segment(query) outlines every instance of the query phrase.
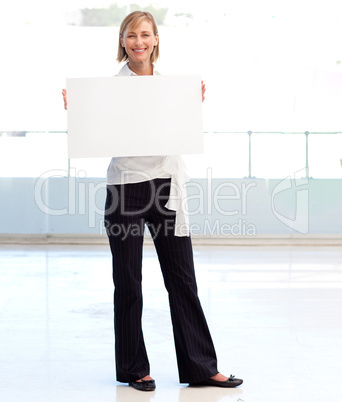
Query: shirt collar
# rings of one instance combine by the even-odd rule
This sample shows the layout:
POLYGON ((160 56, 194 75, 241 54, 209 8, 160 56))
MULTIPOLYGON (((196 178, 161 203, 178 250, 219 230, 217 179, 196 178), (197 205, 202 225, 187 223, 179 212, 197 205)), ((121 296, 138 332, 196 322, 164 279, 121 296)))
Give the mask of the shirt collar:
MULTIPOLYGON (((118 76, 137 76, 136 72, 135 74, 129 67, 127 62, 121 69, 118 74, 118 76)), ((155 69, 154 67, 153 70, 153 75, 160 75, 155 69)))

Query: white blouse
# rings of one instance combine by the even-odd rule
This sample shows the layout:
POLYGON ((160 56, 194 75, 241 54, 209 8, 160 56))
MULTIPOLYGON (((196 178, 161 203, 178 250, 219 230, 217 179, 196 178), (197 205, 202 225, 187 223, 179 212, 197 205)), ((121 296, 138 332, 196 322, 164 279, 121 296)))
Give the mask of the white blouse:
MULTIPOLYGON (((186 189, 186 183, 189 179, 183 159, 178 155, 173 156, 145 156, 123 157, 114 157, 112 158, 107 171, 107 182, 109 185, 114 184, 119 184, 136 183, 151 180, 158 178, 171 178, 171 184, 169 200, 165 206, 170 210, 176 211, 175 236, 189 236, 189 224, 186 189)), ((133 76, 137 75, 130 69, 127 62, 119 72, 117 76, 133 76)), ((155 69, 153 75, 160 75, 155 69)))

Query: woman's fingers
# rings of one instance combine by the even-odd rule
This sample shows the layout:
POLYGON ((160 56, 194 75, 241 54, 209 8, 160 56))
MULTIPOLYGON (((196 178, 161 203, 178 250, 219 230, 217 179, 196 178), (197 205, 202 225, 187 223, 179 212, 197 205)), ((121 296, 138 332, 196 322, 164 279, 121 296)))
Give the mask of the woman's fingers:
POLYGON ((205 99, 205 96, 206 88, 204 83, 202 82, 204 81, 201 81, 202 87, 202 103, 205 99))
POLYGON ((64 103, 64 107, 66 111, 67 109, 67 93, 66 89, 63 89, 62 92, 64 103))

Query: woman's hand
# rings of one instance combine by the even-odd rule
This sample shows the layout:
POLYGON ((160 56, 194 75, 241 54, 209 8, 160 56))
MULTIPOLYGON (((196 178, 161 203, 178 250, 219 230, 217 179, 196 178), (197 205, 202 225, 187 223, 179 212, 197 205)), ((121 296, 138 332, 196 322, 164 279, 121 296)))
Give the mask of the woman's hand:
POLYGON ((67 93, 66 89, 63 89, 62 92, 64 103, 64 107, 66 111, 67 109, 67 93))
POLYGON ((204 83, 202 82, 204 81, 201 81, 202 85, 202 103, 205 99, 205 94, 206 88, 204 83))

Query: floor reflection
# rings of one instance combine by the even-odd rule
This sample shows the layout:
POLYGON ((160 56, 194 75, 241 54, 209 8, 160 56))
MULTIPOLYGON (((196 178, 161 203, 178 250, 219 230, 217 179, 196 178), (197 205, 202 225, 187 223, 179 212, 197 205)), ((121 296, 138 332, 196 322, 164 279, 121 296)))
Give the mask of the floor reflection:
POLYGON ((150 362, 152 376, 156 379, 157 391, 145 393, 115 382, 113 347, 113 289, 111 273, 111 256, 107 246, 86 246, 64 245, 56 246, 0 245, 0 289, 1 400, 8 402, 93 402, 98 400, 108 402, 195 402, 302 402, 341 401, 340 374, 342 370, 342 322, 340 318, 342 309, 342 248, 335 247, 194 247, 195 261, 200 299, 207 318, 219 361, 219 369, 226 375, 234 374, 245 381, 240 388, 226 389, 210 387, 189 387, 178 382, 178 374, 167 295, 154 248, 147 246, 145 250, 143 273, 144 312, 143 319, 144 334, 150 362))

